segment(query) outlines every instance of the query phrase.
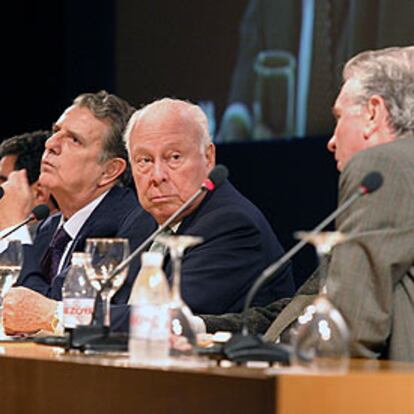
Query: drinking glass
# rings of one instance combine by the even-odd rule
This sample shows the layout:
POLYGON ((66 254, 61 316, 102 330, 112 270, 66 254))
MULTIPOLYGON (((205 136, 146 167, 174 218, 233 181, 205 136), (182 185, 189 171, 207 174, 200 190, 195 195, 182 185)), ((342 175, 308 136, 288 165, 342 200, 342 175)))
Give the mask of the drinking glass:
POLYGON ((111 280, 110 279, 113 271, 129 254, 129 245, 127 239, 119 238, 91 238, 86 240, 85 252, 90 254, 91 260, 89 263, 89 271, 87 271, 87 275, 92 285, 102 297, 103 305, 104 325, 110 327, 110 303, 111 299, 116 292, 123 284, 127 275, 128 265, 111 280))
POLYGON ((3 325, 2 311, 3 309, 3 298, 16 281, 21 269, 23 258, 23 250, 21 242, 17 240, 0 240, 0 338, 5 336, 3 325))
POLYGON ((194 316, 190 309, 185 303, 182 298, 181 291, 181 267, 183 255, 186 248, 199 244, 204 240, 200 237, 189 236, 183 235, 176 236, 160 236, 156 239, 170 248, 169 249, 172 261, 173 271, 172 296, 170 307, 170 322, 171 326, 170 349, 170 356, 179 358, 190 363, 196 363, 196 354, 195 350, 196 342, 196 335, 191 325, 191 321, 194 316))
POLYGON ((292 137, 294 133, 294 123, 295 81, 296 59, 289 51, 276 50, 266 50, 259 52, 255 60, 254 67, 256 75, 255 94, 253 106, 254 124, 253 137, 257 140, 272 138, 276 136, 284 137, 292 137))
POLYGON ((307 241, 315 246, 319 261, 320 283, 319 293, 313 303, 307 307, 292 330, 291 337, 293 348, 292 365, 300 366, 316 372, 343 373, 348 369, 349 357, 350 333, 345 321, 340 312, 327 297, 327 269, 329 256, 334 246, 346 240, 345 236, 339 232, 297 232, 297 237, 307 241))

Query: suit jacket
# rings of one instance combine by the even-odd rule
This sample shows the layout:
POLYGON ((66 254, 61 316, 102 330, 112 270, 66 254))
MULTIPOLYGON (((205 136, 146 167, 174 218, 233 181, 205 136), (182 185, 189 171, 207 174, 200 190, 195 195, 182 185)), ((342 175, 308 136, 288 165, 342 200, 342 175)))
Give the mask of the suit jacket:
POLYGON ((48 247, 61 218, 61 214, 57 213, 46 220, 39 228, 33 244, 24 246, 24 263, 17 284, 23 286, 30 288, 44 295, 57 300, 61 300, 61 291, 64 280, 71 261, 71 256, 74 251, 83 251, 85 246, 85 242, 88 237, 113 237, 117 236, 120 228, 128 216, 132 212, 141 208, 133 191, 130 189, 118 186, 114 186, 99 204, 88 218, 77 235, 65 260, 62 270, 54 279, 51 285, 43 273, 41 265, 41 260, 45 253, 48 247))
MULTIPOLYGON (((330 131, 334 125, 331 109, 336 92, 341 84, 341 71, 344 64, 350 57, 363 50, 399 45, 399 46, 412 44, 412 22, 414 18, 414 3, 410 0, 400 0, 396 8, 394 0, 384 0, 380 2, 376 0, 329 0, 329 21, 324 23, 329 26, 330 61, 329 65, 332 73, 331 86, 326 92, 330 98, 318 103, 324 105, 314 113, 315 105, 312 100, 314 95, 328 81, 320 77, 320 67, 311 67, 311 80, 309 92, 307 135, 313 135, 330 131)), ((254 61, 259 51, 275 49, 287 51, 298 59, 302 13, 302 0, 250 0, 240 25, 240 40, 237 60, 232 77, 228 103, 242 102, 253 112, 256 76, 254 70, 254 61)), ((271 106, 266 112, 276 114, 280 111, 277 98, 266 103, 271 106)), ((266 125, 277 132, 275 125, 266 125)), ((316 3, 328 0, 318 0, 316 3)))
MULTIPOLYGON (((206 196, 198 207, 191 215, 184 218, 176 233, 200 236, 204 239, 203 243, 187 250, 182 265, 182 295, 184 300, 195 313, 205 313, 220 314, 226 312, 238 312, 242 309, 247 292, 261 271, 283 254, 283 250, 267 221, 259 210, 236 190, 228 181, 206 196)), ((278 298, 291 295, 294 291, 294 284, 289 264, 276 279, 269 283, 260 291, 255 300, 255 304, 264 305, 278 298)), ((143 242, 158 226, 147 212, 136 213, 132 221, 125 224, 128 230, 140 231, 143 242)), ((114 315, 114 329, 128 330, 128 312, 124 305, 114 315)), ((132 284, 140 267, 140 260, 136 260, 131 267, 127 283, 132 284)), ((172 277, 171 263, 167 255, 164 262, 164 266, 167 277, 170 282, 172 277)), ((131 291, 129 286, 126 290, 131 291)))
MULTIPOLYGON (((351 196, 364 176, 371 171, 380 171, 385 181, 380 189, 358 200, 337 219, 337 229, 349 236, 348 241, 335 247, 329 265, 327 287, 329 299, 340 311, 349 325, 353 339, 351 351, 352 356, 374 358, 383 357, 397 360, 414 361, 414 270, 414 135, 384 145, 380 145, 356 154, 347 164, 340 178, 339 204, 351 196)), ((249 316, 250 326, 263 333, 270 319, 277 317, 266 333, 266 339, 274 340, 296 320, 306 306, 312 302, 318 289, 318 275, 316 272, 299 290, 292 300, 285 299, 274 303, 265 308, 251 309, 249 316)), ((221 317, 203 317, 210 332, 232 326, 236 330, 240 327, 240 315, 225 315, 221 317)))

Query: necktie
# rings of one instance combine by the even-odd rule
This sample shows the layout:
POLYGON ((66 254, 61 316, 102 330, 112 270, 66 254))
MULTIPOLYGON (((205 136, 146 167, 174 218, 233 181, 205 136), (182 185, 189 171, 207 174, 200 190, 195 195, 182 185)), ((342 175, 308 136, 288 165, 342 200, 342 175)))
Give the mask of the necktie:
POLYGON ((67 245, 71 240, 71 238, 62 226, 56 231, 51 241, 48 249, 45 255, 42 260, 42 265, 44 273, 50 282, 53 280, 57 273, 60 262, 64 252, 67 245))
MULTIPOLYGON (((153 252, 158 252, 164 255, 165 256, 168 247, 156 239, 151 245, 148 251, 153 252)), ((174 231, 169 227, 168 227, 160 233, 159 236, 163 236, 167 237, 174 234, 174 231)))

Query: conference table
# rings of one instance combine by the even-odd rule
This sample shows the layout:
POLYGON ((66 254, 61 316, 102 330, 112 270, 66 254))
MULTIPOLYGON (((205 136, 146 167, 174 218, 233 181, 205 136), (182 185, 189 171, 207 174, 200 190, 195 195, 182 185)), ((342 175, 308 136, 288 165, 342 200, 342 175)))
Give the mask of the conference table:
POLYGON ((269 367, 214 366, 191 368, 174 366, 159 368, 133 365, 126 354, 110 355, 85 355, 78 353, 66 353, 63 349, 28 343, 1 343, 0 348, 0 413, 56 413, 60 414, 71 413, 208 413, 271 413, 286 414, 305 413, 309 414, 376 413, 399 414, 414 413, 414 364, 380 361, 352 360, 348 372, 343 375, 316 375, 298 371, 293 368, 277 366, 269 367))

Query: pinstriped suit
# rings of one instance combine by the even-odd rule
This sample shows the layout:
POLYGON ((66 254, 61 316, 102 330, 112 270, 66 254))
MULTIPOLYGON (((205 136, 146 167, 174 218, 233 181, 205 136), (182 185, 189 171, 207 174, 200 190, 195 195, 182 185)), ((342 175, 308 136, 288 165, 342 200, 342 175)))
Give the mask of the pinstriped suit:
MULTIPOLYGON (((414 361, 414 153, 414 135, 384 145, 380 145, 356 154, 347 164, 340 178, 339 204, 347 199, 368 172, 376 170, 384 175, 384 184, 378 191, 359 199, 337 219, 337 229, 349 235, 349 241, 334 248, 329 268, 328 283, 328 296, 340 310, 350 326, 353 339, 351 352, 353 356, 373 358, 384 357, 397 360, 414 361)), ((304 285, 286 306, 286 300, 276 302, 265 308, 252 309, 249 318, 250 325, 262 330, 271 316, 276 317, 266 334, 267 339, 274 340, 297 318, 303 309, 313 298, 317 290, 317 275, 315 274, 304 285)), ((203 317, 209 330, 238 327, 240 322, 239 316, 232 315, 213 318, 203 317)))

